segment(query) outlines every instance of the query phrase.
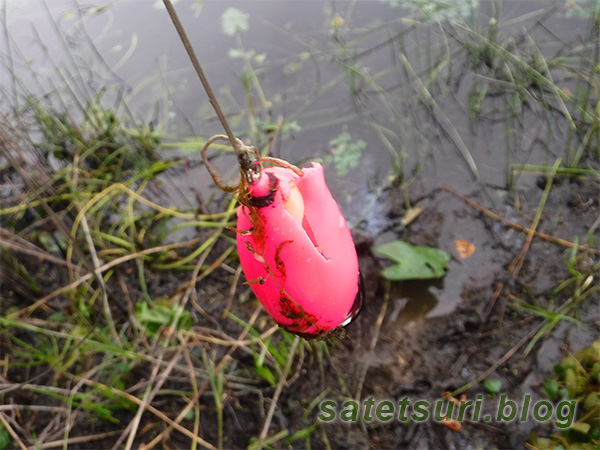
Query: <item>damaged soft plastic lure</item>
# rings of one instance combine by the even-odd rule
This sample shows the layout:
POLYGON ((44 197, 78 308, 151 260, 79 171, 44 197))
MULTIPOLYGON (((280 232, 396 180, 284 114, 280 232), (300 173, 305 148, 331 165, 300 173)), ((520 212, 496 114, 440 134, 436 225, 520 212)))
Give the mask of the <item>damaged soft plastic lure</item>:
POLYGON ((236 192, 241 205, 237 213, 237 246, 241 265, 249 285, 268 313, 279 325, 291 332, 306 338, 323 338, 335 335, 344 336, 343 328, 359 313, 362 302, 362 291, 356 251, 348 226, 325 182, 323 169, 319 163, 312 163, 312 167, 302 170, 282 160, 260 156, 256 148, 244 145, 241 140, 235 138, 205 76, 175 11, 169 0, 163 0, 194 67, 227 134, 212 136, 202 150, 202 157, 216 185, 227 192, 236 192), (236 186, 223 185, 218 174, 211 167, 206 154, 209 147, 217 140, 229 141, 237 155, 241 173, 241 182, 236 186), (270 162, 280 167, 262 168, 262 162, 270 162))
POLYGON ((312 167, 304 169, 302 177, 289 168, 269 167, 263 171, 259 180, 249 187, 249 204, 238 208, 238 225, 237 246, 241 265, 252 289, 272 318, 287 330, 300 335, 313 337, 322 336, 344 324, 356 314, 360 303, 355 301, 359 288, 359 273, 357 255, 348 226, 326 184, 322 166, 314 162, 312 167))
POLYGON ((228 136, 220 135, 210 139, 202 150, 203 158, 217 186, 228 192, 237 191, 241 206, 237 213, 237 246, 241 265, 248 283, 271 317, 286 330, 307 338, 328 337, 334 334, 343 336, 343 329, 359 312, 362 301, 362 291, 359 287, 358 259, 349 228, 326 184, 322 166, 317 163, 302 170, 284 161, 273 158, 260 158, 255 148, 246 146, 238 140, 238 145, 244 149, 238 158, 242 175, 240 184, 234 187, 221 184, 218 174, 213 171, 206 156, 207 149, 216 140, 228 140, 228 136), (269 161, 280 166, 262 169, 261 162, 269 161))

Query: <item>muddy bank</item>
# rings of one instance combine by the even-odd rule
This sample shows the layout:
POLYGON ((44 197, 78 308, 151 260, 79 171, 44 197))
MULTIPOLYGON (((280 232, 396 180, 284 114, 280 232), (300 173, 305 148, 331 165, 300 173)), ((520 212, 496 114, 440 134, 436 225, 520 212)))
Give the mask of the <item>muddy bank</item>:
MULTIPOLYGON (((311 389, 313 398, 327 390, 327 397, 341 402, 350 399, 400 400, 407 396, 413 401, 424 399, 432 404, 445 393, 458 390, 487 372, 481 382, 466 391, 466 400, 475 400, 479 394, 483 399, 482 415, 495 417, 491 422, 466 420, 458 432, 432 420, 422 423, 404 424, 395 419, 385 423, 345 424, 341 422, 322 423, 334 448, 391 448, 399 446, 413 448, 522 448, 533 431, 544 437, 560 431, 551 424, 541 424, 533 420, 496 423, 498 397, 503 394, 520 404, 527 393, 533 403, 546 397, 542 384, 565 354, 590 345, 598 336, 600 298, 594 295, 581 304, 577 314, 581 327, 562 321, 538 342, 527 356, 524 350, 545 321, 514 308, 515 298, 524 298, 547 307, 550 300, 559 304, 569 300, 570 291, 556 297, 552 292, 560 282, 572 276, 565 266, 568 249, 536 237, 526 254, 522 269, 516 278, 509 276, 507 269, 526 239, 526 235, 497 222, 458 200, 446 191, 439 191, 424 201, 439 204, 439 196, 457 207, 453 214, 444 215, 441 210, 433 210, 416 220, 408 233, 408 239, 423 245, 436 245, 446 222, 465 221, 486 230, 483 241, 478 242, 477 248, 494 255, 484 266, 479 259, 460 261, 461 272, 467 272, 456 309, 449 314, 426 318, 428 298, 439 283, 409 282, 409 287, 397 285, 386 286, 386 281, 372 282, 364 311, 359 319, 348 327, 349 339, 339 342, 330 351, 331 359, 324 366, 303 369, 311 381, 307 383, 298 382, 290 389, 298 395, 311 389), (499 394, 490 394, 483 386, 484 379, 499 379, 502 384, 499 394), (505 285, 492 306, 493 295, 501 282, 505 285)), ((577 182, 564 181, 552 188, 547 211, 561 212, 567 225, 560 230, 565 235, 572 236, 589 231, 598 210, 598 200, 595 189, 577 182), (574 204, 572 198, 583 199, 574 204)), ((371 281, 376 279, 379 261, 370 254, 364 242, 359 246, 361 269, 371 281)), ((584 253, 577 261, 587 277, 590 273, 592 255, 584 253)), ((542 190, 535 188, 527 192, 532 201, 538 199, 542 190)), ((551 216, 540 224, 539 231, 547 230, 552 224, 551 216)), ((445 278, 454 276, 451 268, 445 278)), ((514 206, 507 202, 505 210, 514 206)))

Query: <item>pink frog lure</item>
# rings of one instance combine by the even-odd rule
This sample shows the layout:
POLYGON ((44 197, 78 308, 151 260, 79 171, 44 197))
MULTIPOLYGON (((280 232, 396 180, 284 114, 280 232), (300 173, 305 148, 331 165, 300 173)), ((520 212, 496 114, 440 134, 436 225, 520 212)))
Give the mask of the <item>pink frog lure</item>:
POLYGON ((312 167, 303 169, 301 175, 289 168, 279 167, 264 168, 255 182, 248 185, 248 201, 237 210, 237 247, 241 264, 248 283, 268 313, 280 326, 293 333, 306 337, 323 337, 349 322, 359 311, 359 272, 357 254, 347 223, 326 184, 322 165, 313 162, 312 167))

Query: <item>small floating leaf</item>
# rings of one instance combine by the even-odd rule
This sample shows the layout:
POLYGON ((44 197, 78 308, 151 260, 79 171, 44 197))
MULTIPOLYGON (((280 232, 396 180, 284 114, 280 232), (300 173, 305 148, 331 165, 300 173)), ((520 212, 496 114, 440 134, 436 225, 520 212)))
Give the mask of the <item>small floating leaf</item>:
POLYGON ((331 148, 331 154, 325 157, 325 162, 328 163, 333 162, 336 168, 337 174, 340 176, 345 176, 349 170, 358 167, 364 151, 366 148, 366 142, 361 139, 354 141, 350 134, 346 132, 342 132, 339 136, 329 141, 329 144, 331 148))
POLYGON ((235 36, 238 31, 241 32, 247 31, 249 27, 249 14, 245 13, 238 9, 233 7, 230 7, 226 9, 221 18, 222 31, 227 35, 231 37, 235 36))
POLYGON ((443 277, 451 257, 445 252, 435 248, 423 246, 415 246, 403 241, 394 241, 383 245, 374 249, 374 252, 392 260, 396 263, 382 271, 382 276, 390 280, 430 279, 443 277))
POLYGON ((250 60, 255 54, 256 53, 252 50, 245 51, 240 49, 235 48, 231 48, 228 50, 228 54, 229 58, 234 59, 239 59, 250 60))

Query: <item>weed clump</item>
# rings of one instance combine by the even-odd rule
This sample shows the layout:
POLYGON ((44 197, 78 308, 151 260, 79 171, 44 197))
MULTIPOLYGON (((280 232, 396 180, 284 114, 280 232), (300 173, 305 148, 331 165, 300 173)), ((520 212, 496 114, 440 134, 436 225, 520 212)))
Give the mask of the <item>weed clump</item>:
POLYGON ((555 366, 555 373, 545 381, 544 386, 547 396, 552 400, 576 400, 578 405, 578 412, 576 420, 570 428, 548 438, 538 437, 534 433, 529 439, 535 447, 541 450, 557 449, 561 448, 579 450, 596 449, 600 444, 600 339, 591 345, 580 350, 574 355, 567 355, 561 362, 555 366))

